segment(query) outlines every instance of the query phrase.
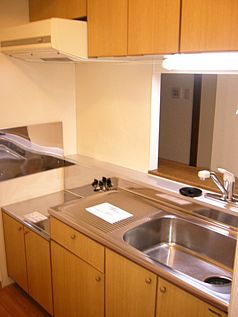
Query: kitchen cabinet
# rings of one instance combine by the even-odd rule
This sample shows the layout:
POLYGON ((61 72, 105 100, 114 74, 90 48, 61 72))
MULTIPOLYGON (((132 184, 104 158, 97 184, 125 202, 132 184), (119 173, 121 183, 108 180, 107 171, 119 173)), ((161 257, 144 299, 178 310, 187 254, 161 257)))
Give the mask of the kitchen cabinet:
POLYGON ((54 313, 55 317, 72 317, 76 316, 99 317, 104 317, 104 247, 98 243, 58 220, 53 217, 50 218, 51 236, 52 240, 51 244, 53 285, 54 293, 54 313))
POLYGON ((69 1, 61 0, 29 0, 29 11, 30 21, 33 21, 45 19, 53 17, 66 18, 73 19, 84 18, 87 16, 86 7, 86 0, 67 0, 69 1))
POLYGON ((25 249, 24 232, 24 226, 20 223, 7 215, 3 212, 3 220, 5 243, 6 255, 8 275, 25 291, 28 292, 27 272, 26 261, 25 249))
POLYGON ((115 317, 127 316, 128 317, 154 317, 155 313, 155 305, 156 295, 157 279, 156 275, 123 257, 107 249, 106 250, 106 268, 105 272, 106 278, 106 316, 115 317))
POLYGON ((48 241, 23 225, 11 217, 4 213, 3 214, 3 219, 5 242, 7 262, 7 268, 9 276, 33 298, 51 314, 53 313, 52 300, 52 286, 51 275, 50 252, 50 246, 48 241))
POLYGON ((100 271, 104 273, 104 247, 98 243, 82 234, 76 230, 58 220, 51 216, 50 220, 51 234, 51 238, 55 241, 80 258, 100 271))
POLYGON ((135 55, 152 54, 173 53, 178 52, 179 38, 180 12, 180 0, 150 0, 146 1, 140 0, 113 0, 115 1, 105 0, 100 1, 94 0, 88 0, 88 34, 89 56, 94 57, 109 56, 118 56, 135 55))
POLYGON ((32 231, 24 227, 25 239, 26 258, 27 264, 28 290, 29 295, 33 298, 43 307, 51 314, 53 313, 52 285, 51 271, 50 250, 50 246, 48 241, 32 231))
POLYGON ((54 317, 77 317, 81 316, 94 317, 104 317, 104 274, 85 262, 81 259, 53 241, 51 242, 52 258, 52 270, 53 278, 54 300, 54 317))
POLYGON ((129 0, 128 23, 128 55, 155 54, 174 53, 178 52, 179 40, 180 14, 180 0, 146 0, 148 1, 140 0, 129 0))
POLYGON ((180 52, 200 52, 223 51, 229 51, 238 50, 238 4, 237 0, 216 0, 218 1, 210 0, 183 0, 181 20, 181 39, 180 52))
POLYGON ((179 316, 188 317, 227 317, 227 314, 208 304, 202 301, 190 294, 184 291, 172 284, 168 282, 161 278, 159 278, 158 287, 157 298, 157 302, 156 317, 175 317, 179 316))
POLYGON ((117 56, 127 56, 127 20, 128 0, 99 0, 88 0, 87 3, 88 36, 88 53, 90 57, 117 56))

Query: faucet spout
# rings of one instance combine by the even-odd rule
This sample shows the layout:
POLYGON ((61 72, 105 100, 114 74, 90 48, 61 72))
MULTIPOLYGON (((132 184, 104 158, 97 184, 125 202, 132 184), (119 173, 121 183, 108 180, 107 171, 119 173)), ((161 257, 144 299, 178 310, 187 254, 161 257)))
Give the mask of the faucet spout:
POLYGON ((211 178, 221 192, 221 195, 207 193, 206 196, 212 198, 217 199, 228 202, 237 202, 238 200, 236 196, 235 198, 234 191, 235 183, 235 179, 234 175, 230 172, 222 168, 218 168, 218 171, 223 174, 224 185, 222 183, 218 177, 215 172, 211 172, 206 170, 198 171, 198 175, 201 180, 205 180, 211 178))
POLYGON ((219 189, 220 190, 222 194, 222 198, 225 200, 227 200, 228 196, 228 193, 226 189, 221 182, 216 174, 217 173, 211 172, 210 171, 210 176, 213 181, 219 189))

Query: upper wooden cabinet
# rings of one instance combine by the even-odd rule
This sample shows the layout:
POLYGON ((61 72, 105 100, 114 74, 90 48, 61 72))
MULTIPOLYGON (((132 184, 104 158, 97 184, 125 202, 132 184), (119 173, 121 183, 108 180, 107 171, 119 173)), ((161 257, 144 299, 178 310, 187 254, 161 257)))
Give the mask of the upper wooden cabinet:
POLYGON ((29 11, 30 21, 34 21, 54 17, 74 19, 85 17, 87 16, 86 7, 86 0, 67 0, 69 1, 61 0, 29 0, 29 11))
POLYGON ((180 8, 180 0, 145 0, 100 0, 88 0, 88 7, 87 11, 88 21, 88 33, 89 57, 137 55, 152 54, 173 53, 178 52, 179 38, 180 8))
POLYGON ((128 0, 88 0, 87 3, 88 34, 88 50, 89 56, 93 57, 114 56, 123 56, 127 55, 127 20, 128 0))
POLYGON ((180 48, 181 52, 200 52, 223 51, 227 51, 238 50, 238 0, 183 0, 182 4, 181 37, 181 44, 180 48))
POLYGON ((179 38, 180 14, 180 0, 129 0, 128 37, 128 55, 153 54, 175 53, 178 52, 179 38))

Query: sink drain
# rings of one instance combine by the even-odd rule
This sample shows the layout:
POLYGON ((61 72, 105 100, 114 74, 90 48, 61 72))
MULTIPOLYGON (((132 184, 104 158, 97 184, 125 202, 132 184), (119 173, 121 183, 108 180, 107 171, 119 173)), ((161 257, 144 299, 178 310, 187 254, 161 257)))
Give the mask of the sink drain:
POLYGON ((204 281, 206 283, 214 285, 218 285, 222 286, 226 285, 227 286, 231 284, 232 280, 230 278, 221 276, 209 276, 211 277, 207 277, 204 281))

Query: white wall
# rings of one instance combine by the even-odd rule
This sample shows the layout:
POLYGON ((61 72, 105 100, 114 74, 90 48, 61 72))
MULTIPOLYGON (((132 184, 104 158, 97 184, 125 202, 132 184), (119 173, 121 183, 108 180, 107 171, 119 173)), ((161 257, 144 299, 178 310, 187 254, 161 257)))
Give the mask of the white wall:
POLYGON ((90 156, 98 159, 141 171, 148 171, 150 162, 150 131, 151 97, 152 75, 152 65, 132 65, 103 63, 77 64, 76 80, 77 84, 76 90, 77 94, 77 123, 78 153, 86 156, 90 156))
MULTIPOLYGON (((67 64, 46 64, 42 63, 38 64, 17 61, 0 54, 0 129, 31 124, 60 121, 63 121, 63 126, 65 153, 70 154, 76 152, 76 119, 75 96, 75 65, 67 64)), ((23 177, 13 180, 0 183, 0 206, 52 192, 59 190, 63 188, 63 174, 61 169, 58 169, 23 177)), ((8 1, 0 1, 0 27, 9 26, 28 22, 28 0, 10 0, 8 1)), ((2 229, 1 216, 0 218, 0 279, 4 285, 8 282, 6 270, 3 234, 2 229)))
POLYGON ((159 158, 180 162, 185 164, 189 164, 190 158, 190 152, 191 134, 192 122, 193 100, 193 94, 194 74, 163 74, 162 76, 160 112, 159 144, 159 158), (171 94, 174 88, 178 91, 178 95, 176 98, 171 94))
POLYGON ((215 113, 216 95, 217 75, 207 74, 202 76, 202 85, 200 111, 199 132, 198 147, 197 166, 210 169, 211 163, 212 147, 213 137, 214 121, 215 113))
POLYGON ((215 111, 215 120, 213 138, 212 153, 211 168, 215 171, 218 167, 222 167, 234 173, 238 176, 238 116, 236 112, 238 109, 238 75, 218 75, 217 84, 216 106, 215 111))

